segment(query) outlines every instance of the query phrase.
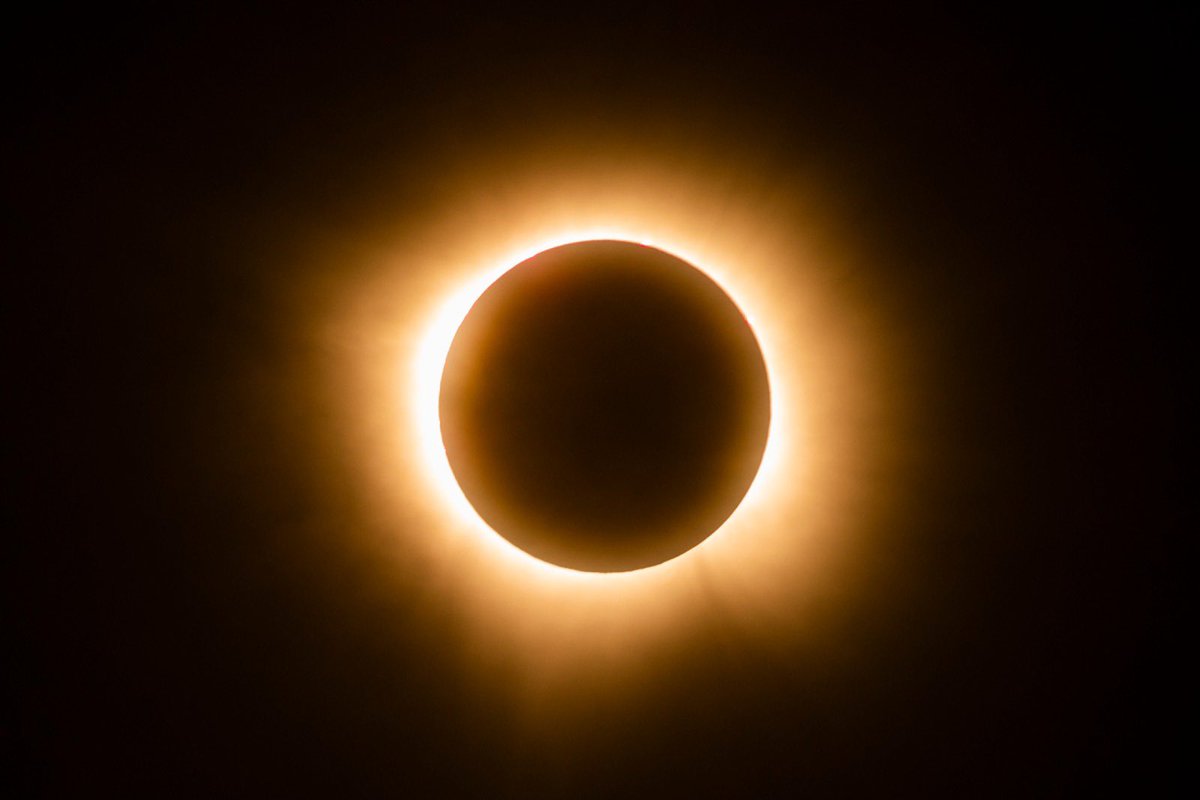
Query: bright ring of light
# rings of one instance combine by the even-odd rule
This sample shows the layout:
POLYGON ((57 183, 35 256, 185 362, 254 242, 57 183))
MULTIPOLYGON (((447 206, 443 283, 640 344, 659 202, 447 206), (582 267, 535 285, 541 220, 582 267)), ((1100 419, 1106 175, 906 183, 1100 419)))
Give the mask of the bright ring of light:
POLYGON ((758 317, 730 286, 725 271, 714 271, 679 245, 608 228, 598 228, 577 232, 568 232, 523 248, 483 267, 454 292, 444 298, 429 323, 413 363, 413 426, 432 479, 433 488, 456 517, 469 524, 482 536, 506 549, 508 556, 526 560, 540 569, 563 572, 573 576, 594 576, 597 580, 631 573, 595 573, 578 571, 541 561, 513 545, 485 524, 463 493, 452 472, 441 437, 438 403, 442 372, 454 335, 479 296, 504 273, 526 259, 551 248, 573 242, 601 239, 628 241, 656 248, 675 255, 704 272, 734 300, 759 340, 767 370, 773 409, 763 461, 746 495, 728 520, 700 545, 672 559, 643 569, 653 570, 679 559, 685 559, 735 521, 743 507, 760 493, 756 488, 765 481, 779 461, 783 426, 778 415, 788 404, 777 399, 781 388, 776 380, 769 340, 756 323, 758 317))
POLYGON ((797 180, 736 161, 732 144, 718 159, 682 161, 666 152, 599 162, 540 150, 524 164, 510 159, 437 175, 438 201, 382 230, 366 245, 360 233, 313 252, 317 262, 305 296, 330 304, 319 335, 326 388, 347 462, 359 471, 360 542, 383 582, 414 585, 439 625, 454 624, 464 667, 483 677, 485 664, 515 670, 530 681, 547 671, 574 683, 592 674, 597 686, 621 686, 620 674, 633 676, 717 619, 782 634, 810 630, 833 592, 849 592, 860 572, 849 569, 869 524, 882 512, 888 480, 879 472, 888 428, 888 341, 858 293, 854 253, 834 242, 831 220, 817 217, 797 180), (544 250, 572 241, 616 238, 665 250, 702 270, 731 297, 755 333, 766 366, 771 394, 770 428, 760 469, 740 505, 720 529, 685 554, 649 568, 619 573, 580 572, 539 561, 485 526, 459 488, 443 449, 438 413, 441 374, 453 337, 475 300, 503 271, 544 250))

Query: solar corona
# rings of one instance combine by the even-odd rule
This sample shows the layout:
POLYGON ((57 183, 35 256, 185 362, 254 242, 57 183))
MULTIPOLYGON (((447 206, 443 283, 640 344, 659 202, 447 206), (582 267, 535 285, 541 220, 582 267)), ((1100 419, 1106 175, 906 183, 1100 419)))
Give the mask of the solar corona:
POLYGON ((727 148, 725 161, 674 158, 653 148, 624 150, 623 163, 593 163, 553 141, 526 154, 445 172, 441 197, 415 219, 387 219, 375 235, 331 240, 310 251, 314 275, 337 275, 300 293, 326 309, 316 333, 327 358, 320 378, 341 437, 335 445, 361 481, 355 490, 370 521, 359 536, 384 586, 419 580, 481 677, 515 669, 537 681, 537 696, 549 702, 558 680, 588 681, 613 692, 633 690, 660 662, 716 620, 747 620, 779 637, 809 636, 825 614, 816 599, 851 591, 860 579, 858 549, 887 501, 878 474, 889 454, 888 441, 863 437, 891 425, 888 383, 895 358, 875 328, 883 318, 860 292, 852 241, 819 205, 821 186, 785 194, 735 182, 753 174, 727 148))

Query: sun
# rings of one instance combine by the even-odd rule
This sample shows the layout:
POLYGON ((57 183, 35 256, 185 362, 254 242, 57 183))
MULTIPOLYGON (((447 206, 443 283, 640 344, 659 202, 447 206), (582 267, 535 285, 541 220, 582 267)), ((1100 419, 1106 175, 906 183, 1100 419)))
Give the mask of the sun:
POLYGON ((510 269, 478 298, 456 333, 441 378, 439 412, 444 449, 461 490, 487 525, 536 559, 575 569, 611 573, 654 567, 686 554, 735 514, 758 469, 769 433, 770 389, 759 343, 737 303, 700 269, 658 248, 621 240, 584 240, 545 250, 510 269))
MULTIPOLYGON (((503 274, 528 258, 560 246, 580 242, 603 240, 632 242, 674 254, 701 270, 730 295, 752 327, 759 316, 740 301, 738 294, 701 262, 682 254, 687 251, 680 244, 651 236, 644 231, 636 237, 627 229, 598 226, 589 228, 564 231, 553 237, 537 240, 484 265, 438 303, 413 359, 410 393, 413 399, 411 426, 425 460, 431 490, 441 498, 448 513, 458 524, 472 528, 480 538, 503 549, 506 559, 525 564, 526 568, 568 580, 578 580, 585 576, 597 576, 601 580, 629 573, 595 573, 563 567, 538 559, 513 545, 485 524, 472 506, 455 477, 446 454, 438 411, 438 399, 443 370, 454 336, 477 299, 503 274)), ((753 498, 762 493, 754 488, 769 478, 782 460, 780 450, 786 446, 785 426, 777 419, 772 419, 761 465, 742 505, 753 507, 753 498)), ((785 387, 773 377, 769 345, 759 345, 763 348, 772 394, 777 398, 773 404, 783 409, 787 408, 785 387)), ((729 521, 711 535, 718 537, 729 521)), ((662 563, 642 569, 663 568, 662 563)), ((755 329, 760 342, 766 337, 755 329)))

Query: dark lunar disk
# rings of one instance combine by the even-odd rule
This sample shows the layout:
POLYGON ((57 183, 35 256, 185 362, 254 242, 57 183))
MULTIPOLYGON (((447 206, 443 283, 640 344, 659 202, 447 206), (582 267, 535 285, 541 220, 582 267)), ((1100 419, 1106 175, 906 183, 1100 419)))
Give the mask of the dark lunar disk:
POLYGON ((586 571, 624 571, 655 565, 687 551, 712 534, 738 506, 758 470, 767 438, 770 410, 768 381, 760 348, 744 316, 719 286, 693 266, 663 251, 629 242, 589 241, 555 247, 520 263, 491 285, 475 303, 455 336, 444 368, 440 398, 441 429, 450 465, 469 502, 493 529, 531 555, 554 564, 586 571))

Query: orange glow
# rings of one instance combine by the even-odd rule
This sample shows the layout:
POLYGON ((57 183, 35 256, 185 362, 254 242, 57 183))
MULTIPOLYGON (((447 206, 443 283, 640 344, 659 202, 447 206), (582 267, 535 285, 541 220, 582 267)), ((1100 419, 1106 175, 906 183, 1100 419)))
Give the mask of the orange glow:
POLYGON ((622 685, 715 616, 732 617, 771 638, 803 630, 814 622, 805 600, 846 590, 861 532, 882 501, 873 476, 885 450, 878 432, 888 413, 882 402, 887 360, 870 315, 855 295, 849 258, 818 231, 819 223, 799 194, 736 185, 734 166, 678 165, 671 170, 629 157, 620 168, 558 158, 553 168, 514 164, 446 179, 445 201, 378 240, 365 253, 360 243, 329 248, 319 257, 357 263, 329 295, 325 334, 341 342, 343 357, 328 376, 355 463, 363 465, 364 502, 372 508, 381 568, 428 586, 431 600, 454 619, 474 670, 486 664, 514 667, 527 687, 590 675, 594 685, 622 685), (700 546, 661 565, 625 573, 581 573, 536 560, 487 528, 458 488, 443 450, 438 421, 438 393, 442 367, 456 329, 479 294, 504 271, 548 247, 586 239, 619 239, 652 245, 694 264, 720 284, 746 315, 762 347, 772 390, 772 415, 768 444, 758 475, 735 514, 700 546), (503 186, 503 197, 486 196, 488 182, 503 186))

